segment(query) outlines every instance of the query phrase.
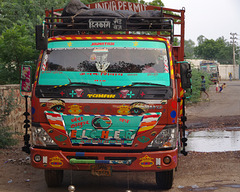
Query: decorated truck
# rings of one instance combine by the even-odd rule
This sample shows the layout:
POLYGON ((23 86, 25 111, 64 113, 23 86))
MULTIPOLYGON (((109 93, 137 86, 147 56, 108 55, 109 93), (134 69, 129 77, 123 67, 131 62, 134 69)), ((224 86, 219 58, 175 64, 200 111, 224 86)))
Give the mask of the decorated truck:
POLYGON ((200 66, 200 70, 205 72, 209 74, 210 78, 210 80, 214 83, 215 83, 219 82, 221 78, 219 72, 219 63, 218 63, 215 61, 207 60, 203 60, 202 62, 201 60, 200 66))
POLYGON ((157 186, 161 189, 168 189, 172 187, 174 172, 177 168, 179 151, 186 155, 185 120, 185 91, 191 87, 191 72, 190 65, 184 61, 184 9, 180 10, 166 8, 113 0, 85 5, 79 1, 72 1, 63 9, 56 9, 46 10, 46 17, 42 25, 36 26, 36 49, 41 50, 32 90, 31 90, 30 71, 30 66, 23 66, 21 89, 23 93, 31 91, 31 125, 28 119, 27 105, 26 103, 25 123, 26 133, 24 137, 25 143, 23 150, 31 154, 32 167, 45 169, 45 179, 48 186, 53 187, 58 186, 62 183, 64 170, 90 171, 95 176, 110 176, 114 171, 137 172, 155 172, 157 186), (174 25, 180 25, 179 35, 174 33, 174 25), (180 40, 180 46, 172 46, 175 38, 180 40), (30 135, 28 131, 29 126, 31 130, 31 144, 29 143, 30 135))

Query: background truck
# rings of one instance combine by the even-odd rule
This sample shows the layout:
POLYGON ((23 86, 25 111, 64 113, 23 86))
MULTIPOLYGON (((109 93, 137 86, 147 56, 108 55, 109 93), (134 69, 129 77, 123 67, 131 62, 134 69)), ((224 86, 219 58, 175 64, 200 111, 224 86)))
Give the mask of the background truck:
POLYGON ((218 63, 215 61, 207 60, 203 60, 200 64, 200 70, 201 70, 209 74, 210 76, 210 80, 215 83, 220 81, 219 68, 219 63, 218 63))
MULTIPOLYGON (((150 6, 128 2, 116 1, 101 2, 92 4, 86 6, 79 1, 71 1, 64 9, 46 10, 46 17, 42 25, 36 26, 36 49, 41 50, 32 91, 31 104, 32 108, 31 121, 32 143, 29 144, 29 135, 26 129, 29 127, 28 112, 25 113, 26 133, 24 137, 25 142, 24 151, 31 153, 32 166, 41 169, 45 169, 45 179, 48 186, 52 187, 59 186, 62 182, 64 170, 90 171, 95 176, 109 176, 113 171, 156 172, 156 182, 159 188, 168 189, 172 187, 173 179, 173 174, 177 166, 179 149, 186 156, 185 122, 186 118, 184 108, 184 91, 191 87, 191 72, 190 65, 184 61, 184 9, 179 10, 150 6), (175 37, 180 38, 180 46, 174 47, 173 42, 175 37), (174 34, 174 25, 180 25, 180 34, 174 34)), ((21 88, 23 92, 30 91, 30 69, 27 65, 23 68, 21 88)))

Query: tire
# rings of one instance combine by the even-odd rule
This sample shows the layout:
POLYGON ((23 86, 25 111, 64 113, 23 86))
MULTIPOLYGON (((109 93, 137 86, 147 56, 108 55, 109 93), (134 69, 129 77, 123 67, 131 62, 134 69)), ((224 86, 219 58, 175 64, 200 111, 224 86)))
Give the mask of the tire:
POLYGON ((156 172, 156 182, 159 189, 167 190, 172 188, 173 180, 173 170, 169 170, 171 171, 156 172))
POLYGON ((45 170, 45 180, 47 184, 48 187, 56 187, 61 186, 63 179, 63 172, 64 174, 63 170, 45 170))

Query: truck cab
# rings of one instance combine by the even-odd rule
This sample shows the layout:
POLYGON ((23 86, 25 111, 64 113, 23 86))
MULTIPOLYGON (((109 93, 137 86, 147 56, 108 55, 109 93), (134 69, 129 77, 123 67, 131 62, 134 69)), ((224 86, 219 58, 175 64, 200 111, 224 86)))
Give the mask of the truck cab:
MULTIPOLYGON (((43 25, 37 27, 37 48, 41 50, 34 82, 31 101, 32 109, 32 133, 31 158, 33 167, 45 169, 45 178, 49 187, 54 187, 61 184, 64 170, 81 170, 88 171, 97 176, 109 176, 114 171, 141 171, 156 172, 156 181, 159 188, 164 189, 171 188, 173 181, 173 172, 177 166, 178 156, 178 150, 181 146, 179 136, 182 136, 183 114, 183 106, 184 88, 189 88, 189 65, 177 61, 182 59, 183 47, 177 48, 173 47, 174 30, 173 32, 174 19, 164 14, 163 8, 158 8, 161 17, 129 17, 91 16, 75 15, 74 22, 72 16, 64 17, 60 14, 61 10, 51 10, 46 12, 46 18, 43 25), (150 31, 143 35, 142 31, 150 31)), ((126 7, 137 5, 126 1, 126 7)), ((109 5, 114 2, 117 6, 119 1, 108 1, 109 5)), ((153 6, 143 6, 153 11, 153 6)), ((185 10, 175 10, 182 14, 185 10)), ((182 18, 181 14, 178 19, 182 18)))

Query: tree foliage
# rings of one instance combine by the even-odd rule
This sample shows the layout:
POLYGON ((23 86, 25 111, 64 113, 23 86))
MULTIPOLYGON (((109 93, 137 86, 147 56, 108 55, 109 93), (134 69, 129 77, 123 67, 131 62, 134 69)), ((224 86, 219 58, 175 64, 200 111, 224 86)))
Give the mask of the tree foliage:
MULTIPOLYGON (((211 39, 208 39, 203 36, 199 36, 198 39, 198 46, 194 48, 194 54, 199 58, 205 59, 208 60, 216 60, 221 63, 224 64, 232 64, 233 62, 233 48, 231 44, 223 37, 221 37, 215 40, 211 39)), ((240 58, 239 57, 239 54, 236 54, 236 59, 240 58)))
POLYGON ((2 0, 0 4, 1 4, 0 9, 0 22, 1 20, 0 34, 6 28, 10 28, 15 24, 21 25, 25 25, 30 34, 33 34, 35 25, 40 24, 45 14, 45 9, 51 9, 51 7, 60 8, 61 8, 66 4, 66 0, 53 0, 49 1, 41 0, 2 0))
POLYGON ((33 64, 37 59, 38 53, 35 49, 35 25, 41 24, 44 18, 45 14, 45 9, 53 7, 58 8, 62 8, 66 4, 66 0, 53 0, 49 1, 41 0, 2 0, 0 3, 0 23, 1 21, 0 30, 0 84, 19 83, 20 71, 20 66, 26 61, 32 61, 33 64))
POLYGON ((15 83, 19 83, 19 77, 20 77, 19 73, 21 64, 23 64, 25 60, 26 61, 33 61, 35 60, 37 56, 37 52, 35 50, 33 40, 33 36, 29 35, 29 34, 24 25, 20 26, 16 24, 12 24, 14 25, 10 28, 9 29, 5 29, 0 37, 0 64, 1 62, 0 69, 0 84, 15 83))
MULTIPOLYGON (((45 9, 51 9, 52 7, 55 9, 63 8, 70 0, 53 0, 49 1, 41 0, 0 0, 0 23, 1 21, 0 30, 0 84, 19 83, 20 71, 20 66, 26 61, 31 61, 32 63, 36 63, 38 53, 35 49, 35 25, 41 24, 45 16, 45 9)), ((163 6, 162 0, 155 0, 149 4, 157 6, 163 6)), ((87 4, 96 2, 100 2, 97 0, 82 0, 83 3, 87 4)), ((127 0, 130 2, 148 4, 143 0, 127 0)), ((32 66, 34 71, 35 66, 32 66)))
POLYGON ((193 59, 195 58, 194 51, 195 44, 193 40, 192 42, 191 38, 190 40, 185 40, 184 44, 185 56, 186 59, 193 59))

